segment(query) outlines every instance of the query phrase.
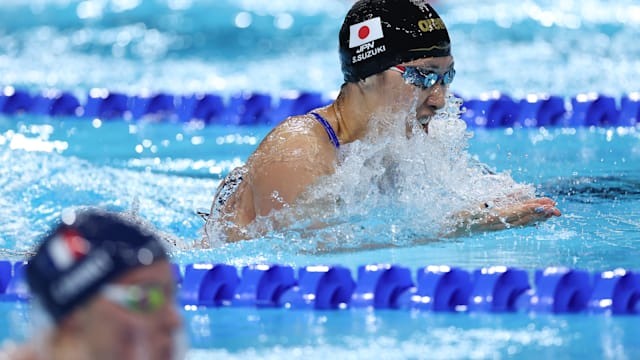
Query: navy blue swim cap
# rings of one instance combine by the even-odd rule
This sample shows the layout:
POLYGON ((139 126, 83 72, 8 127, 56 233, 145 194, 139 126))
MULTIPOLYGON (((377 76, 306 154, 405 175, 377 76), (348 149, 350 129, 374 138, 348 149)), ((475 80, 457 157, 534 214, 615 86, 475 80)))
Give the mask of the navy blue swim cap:
POLYGON ((37 250, 26 266, 26 278, 32 295, 39 301, 54 320, 58 323, 80 305, 92 298, 104 284, 115 280, 121 275, 135 268, 151 264, 157 260, 168 258, 163 245, 156 234, 126 219, 121 215, 94 209, 87 209, 63 217, 63 221, 58 224, 50 234, 46 235, 37 250))
POLYGON ((346 15, 339 34, 339 47, 342 69, 344 76, 345 82, 356 82, 383 71, 395 65, 426 57, 441 57, 450 55, 450 38, 444 22, 432 7, 424 0, 360 0, 355 3, 346 15))

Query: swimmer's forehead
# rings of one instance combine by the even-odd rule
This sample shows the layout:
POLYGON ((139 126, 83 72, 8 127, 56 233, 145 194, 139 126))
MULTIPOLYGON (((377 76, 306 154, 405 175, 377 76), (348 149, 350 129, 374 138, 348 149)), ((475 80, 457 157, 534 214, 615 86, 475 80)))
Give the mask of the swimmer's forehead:
POLYGON ((174 282, 171 276, 171 266, 167 260, 163 259, 157 261, 150 265, 137 267, 132 269, 115 280, 114 282, 119 284, 128 285, 155 284, 162 285, 166 284, 170 285, 174 282))
POLYGON ((454 60, 452 56, 446 56, 444 57, 437 57, 423 58, 400 64, 404 66, 411 66, 416 67, 433 70, 446 70, 452 68, 454 65, 454 60))

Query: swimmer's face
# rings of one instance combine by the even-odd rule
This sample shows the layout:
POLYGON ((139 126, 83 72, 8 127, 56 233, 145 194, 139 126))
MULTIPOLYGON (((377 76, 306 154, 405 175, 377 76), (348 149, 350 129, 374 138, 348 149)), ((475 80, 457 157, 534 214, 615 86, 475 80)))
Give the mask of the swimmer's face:
POLYGON ((398 64, 402 67, 410 67, 417 68, 420 80, 424 79, 424 77, 433 73, 431 76, 437 80, 431 87, 420 86, 407 82, 400 71, 387 71, 388 75, 394 77, 394 84, 395 92, 399 97, 398 104, 403 107, 416 105, 416 119, 428 133, 428 128, 429 122, 437 110, 443 108, 446 102, 445 98, 448 86, 446 83, 452 79, 454 63, 452 56, 419 59, 406 63, 398 64))
POLYGON ((98 295, 74 314, 72 320, 81 340, 86 346, 86 351, 91 359, 165 359, 169 360, 174 358, 175 336, 182 325, 181 320, 174 303, 174 280, 170 264, 166 259, 147 266, 137 268, 112 283, 121 288, 156 289, 156 293, 150 292, 143 297, 138 296, 139 301, 132 301, 121 304, 115 302, 104 295, 98 295), (156 306, 149 306, 155 302, 156 306))

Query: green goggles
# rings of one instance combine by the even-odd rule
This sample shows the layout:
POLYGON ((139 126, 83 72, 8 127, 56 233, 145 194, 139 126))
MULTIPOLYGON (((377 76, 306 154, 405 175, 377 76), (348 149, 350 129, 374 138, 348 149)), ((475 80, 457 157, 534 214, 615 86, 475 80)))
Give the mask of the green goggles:
POLYGON ((101 291, 101 295, 108 300, 118 305, 131 312, 147 314, 154 313, 160 310, 168 303, 172 302, 174 297, 174 289, 168 289, 164 286, 154 284, 136 285, 128 285, 108 284, 103 287, 101 291))

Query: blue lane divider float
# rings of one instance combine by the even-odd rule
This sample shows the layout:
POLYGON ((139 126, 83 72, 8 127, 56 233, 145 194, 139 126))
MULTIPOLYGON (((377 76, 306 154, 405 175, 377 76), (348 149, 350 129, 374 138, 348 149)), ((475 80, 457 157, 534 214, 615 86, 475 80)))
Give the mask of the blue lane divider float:
POLYGON ((509 312, 517 310, 516 301, 527 291, 532 288, 529 286, 528 274, 525 270, 510 268, 499 266, 481 269, 478 269, 473 272, 473 283, 472 290, 469 296, 469 311, 476 312, 509 312))
POLYGON ((191 305, 209 306, 216 307, 230 304, 240 280, 235 267, 223 264, 191 264, 186 267, 184 276, 178 298, 179 303, 186 306, 191 305))
POLYGON ((470 273, 465 270, 458 268, 446 266, 429 266, 418 270, 416 286, 409 289, 409 291, 401 296, 403 307, 426 311, 449 312, 466 310, 468 302, 468 295, 471 289, 470 273))
POLYGON ((618 119, 618 123, 622 126, 633 126, 640 123, 640 93, 632 93, 632 94, 625 96, 621 98, 621 104, 620 111, 618 119))
POLYGON ((588 302, 588 308, 595 313, 611 312, 614 314, 627 314, 632 313, 636 314, 640 313, 640 274, 627 271, 620 269, 612 271, 606 271, 596 275, 594 280, 593 293, 588 302))
POLYGON ((47 90, 33 97, 30 112, 40 115, 63 116, 76 116, 82 114, 82 107, 78 99, 70 93, 65 93, 55 90, 47 90))
POLYGON ((271 266, 265 265, 254 265, 250 266, 245 266, 242 270, 241 281, 236 290, 231 304, 236 307, 253 307, 275 307, 279 306, 278 302, 282 297, 283 293, 296 285, 296 281, 293 267, 287 266, 275 265, 271 266))
POLYGON ((363 265, 358 268, 358 280, 350 301, 350 306, 356 308, 393 309, 403 307, 403 302, 400 295, 408 292, 408 290, 414 287, 411 277, 411 272, 409 268, 395 265, 363 265))
MULTIPOLYGON (((530 282, 530 272, 518 268, 499 266, 476 269, 472 271, 448 266, 427 266, 414 271, 404 266, 388 264, 371 264, 358 267, 356 280, 348 268, 339 265, 329 266, 322 265, 301 267, 296 271, 289 265, 248 265, 238 269, 230 264, 187 264, 184 269, 173 263, 173 271, 178 285, 177 302, 187 310, 196 310, 200 308, 234 307, 303 309, 312 310, 364 309, 399 309, 435 312, 502 313, 511 312, 551 314, 580 313, 626 315, 640 315, 640 272, 621 269, 592 273, 583 270, 560 267, 552 267, 536 270, 533 274, 533 287, 530 282)), ((0 301, 27 301, 30 297, 24 278, 24 262, 0 261, 0 301)))
POLYGON ((17 262, 13 263, 6 261, 0 261, 0 282, 4 288, 0 296, 0 301, 26 301, 29 297, 29 293, 24 274, 24 270, 25 262, 17 262))
POLYGON ((605 126, 618 125, 619 111, 616 106, 616 101, 613 97, 594 94, 581 94, 571 99, 572 111, 565 124, 572 127, 587 126, 596 126, 603 125, 605 126))
MULTIPOLYGON (((530 95, 520 101, 518 114, 516 118, 517 123, 524 127, 546 127, 560 124, 563 118, 567 112, 564 99, 560 96, 538 95, 530 95)), ((629 125, 634 125, 630 123, 629 125)))
MULTIPOLYGON (((289 116, 303 114, 315 108, 329 104, 336 95, 313 92, 287 92, 279 96, 259 93, 245 92, 226 97, 219 94, 200 94, 178 95, 162 93, 128 95, 103 89, 91 89, 83 102, 70 93, 57 90, 48 90, 35 94, 6 85, 0 92, 0 113, 13 115, 25 113, 56 117, 60 116, 108 120, 113 119, 137 120, 148 119, 159 121, 187 122, 197 120, 210 124, 229 125, 274 125, 289 116)), ((640 121, 640 93, 626 94, 619 99, 609 96, 595 93, 579 94, 569 98, 546 94, 532 94, 523 99, 515 99, 505 94, 494 92, 465 100, 463 106, 466 110, 461 117, 471 127, 483 128, 561 126, 566 127, 597 126, 636 126, 640 121)))
POLYGON ((341 266, 308 266, 299 269, 297 282, 295 285, 284 291, 280 299, 278 299, 278 304, 286 308, 301 309, 309 309, 328 310, 333 309, 346 308, 355 287, 355 283, 352 278, 349 269, 341 266))
POLYGON ((544 270, 537 270, 535 273, 535 280, 536 288, 527 292, 517 300, 517 308, 532 312, 547 313, 573 313, 585 310, 592 291, 590 276, 586 271, 577 270, 565 268, 549 268, 544 270))

